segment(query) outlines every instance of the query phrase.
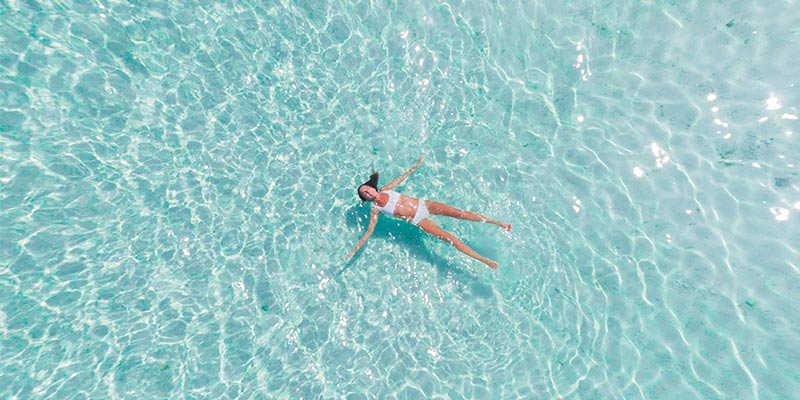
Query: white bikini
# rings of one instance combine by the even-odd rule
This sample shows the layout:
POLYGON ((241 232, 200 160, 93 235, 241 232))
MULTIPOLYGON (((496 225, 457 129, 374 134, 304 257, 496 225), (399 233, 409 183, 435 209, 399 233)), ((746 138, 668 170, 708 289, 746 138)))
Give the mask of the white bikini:
POLYGON ((392 191, 385 191, 385 193, 389 195, 389 199, 385 206, 380 206, 374 201, 374 207, 379 211, 387 215, 393 216, 397 203, 400 198, 400 193, 392 191))
POLYGON ((414 217, 411 224, 418 225, 425 219, 429 217, 429 212, 427 209, 425 200, 419 198, 418 202, 418 206, 414 217))
MULTIPOLYGON (((393 216, 396 208, 397 202, 399 201, 401 194, 397 192, 389 190, 390 191, 381 192, 389 195, 389 199, 384 206, 379 206, 376 201, 373 204, 376 209, 386 215, 393 216)), ((430 215, 424 200, 419 199, 417 209, 414 217, 411 222, 415 225, 419 225, 419 223, 430 215)))

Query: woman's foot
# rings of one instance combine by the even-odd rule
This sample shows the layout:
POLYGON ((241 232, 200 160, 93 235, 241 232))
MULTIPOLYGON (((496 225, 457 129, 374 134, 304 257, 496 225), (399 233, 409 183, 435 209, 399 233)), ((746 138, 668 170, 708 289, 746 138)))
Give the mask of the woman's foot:
POLYGON ((496 225, 509 231, 513 230, 512 229, 512 225, 508 223, 497 222, 496 225))

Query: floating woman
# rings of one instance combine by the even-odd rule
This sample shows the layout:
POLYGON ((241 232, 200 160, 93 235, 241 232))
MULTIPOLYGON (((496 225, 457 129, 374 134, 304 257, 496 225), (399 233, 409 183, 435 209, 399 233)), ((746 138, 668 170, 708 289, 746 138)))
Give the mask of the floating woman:
POLYGON ((440 215, 465 220, 490 223, 508 230, 512 230, 512 225, 495 220, 474 212, 461 210, 442 203, 410 197, 391 190, 399 185, 413 172, 419 167, 424 159, 424 155, 418 159, 416 164, 398 178, 378 189, 378 172, 373 173, 368 181, 359 186, 357 190, 359 198, 363 201, 372 201, 373 205, 367 230, 356 246, 344 259, 346 260, 353 256, 365 243, 372 234, 381 213, 408 221, 430 234, 449 243, 465 254, 486 264, 493 269, 497 269, 498 263, 480 255, 451 233, 446 231, 430 219, 430 215, 440 215))

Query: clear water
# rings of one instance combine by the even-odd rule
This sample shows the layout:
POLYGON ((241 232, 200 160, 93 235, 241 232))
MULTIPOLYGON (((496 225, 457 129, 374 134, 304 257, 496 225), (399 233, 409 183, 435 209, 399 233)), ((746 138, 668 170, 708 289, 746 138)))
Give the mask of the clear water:
POLYGON ((56 2, 5 0, 0 1, 0 366, 1 398, 604 398, 788 399, 800 393, 800 301, 800 141, 797 49, 800 38, 800 10, 796 1, 604 1, 338 2, 56 2), (515 224, 509 235, 490 225, 435 219, 501 267, 495 272, 407 224, 384 218, 363 251, 350 264, 340 261, 364 232, 368 210, 355 198, 355 188, 375 168, 387 183, 424 153, 428 159, 400 191, 477 211, 515 224))

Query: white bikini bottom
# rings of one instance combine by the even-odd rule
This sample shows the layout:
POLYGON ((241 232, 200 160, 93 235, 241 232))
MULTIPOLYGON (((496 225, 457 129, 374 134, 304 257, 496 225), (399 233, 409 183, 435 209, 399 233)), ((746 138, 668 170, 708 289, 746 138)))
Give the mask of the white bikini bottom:
POLYGON ((418 225, 425 219, 428 218, 430 214, 423 199, 419 199, 417 209, 414 217, 411 224, 418 225))

